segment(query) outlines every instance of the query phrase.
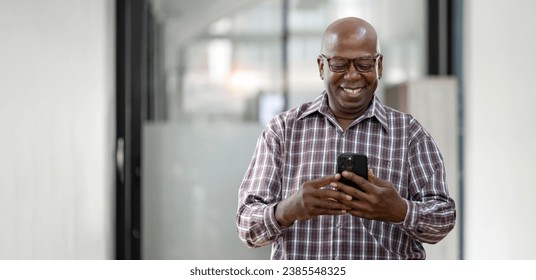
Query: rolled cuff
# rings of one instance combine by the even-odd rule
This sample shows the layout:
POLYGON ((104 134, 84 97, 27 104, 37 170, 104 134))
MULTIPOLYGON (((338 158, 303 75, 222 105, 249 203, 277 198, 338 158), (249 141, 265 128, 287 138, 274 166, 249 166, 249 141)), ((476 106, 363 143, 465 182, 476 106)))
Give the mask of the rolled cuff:
POLYGON ((264 209, 264 223, 268 232, 269 237, 275 237, 281 234, 287 227, 282 227, 277 221, 275 215, 275 211, 277 204, 273 204, 268 206, 264 209))

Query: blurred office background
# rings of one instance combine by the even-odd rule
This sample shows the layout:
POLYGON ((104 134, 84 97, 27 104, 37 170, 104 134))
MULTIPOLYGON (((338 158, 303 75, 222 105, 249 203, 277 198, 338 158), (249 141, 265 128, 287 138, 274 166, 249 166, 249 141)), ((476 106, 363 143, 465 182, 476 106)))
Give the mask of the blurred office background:
POLYGON ((323 90, 316 63, 322 32, 332 20, 347 16, 363 17, 377 27, 384 56, 384 74, 378 94, 384 102, 415 115, 435 137, 445 157, 451 193, 458 205, 458 222, 452 233, 437 245, 427 245, 428 259, 535 259, 536 205, 531 198, 536 195, 531 178, 536 150, 532 141, 536 134, 531 108, 536 99, 530 88, 536 62, 536 40, 529 34, 536 25, 532 12, 536 7, 535 1, 363 0, 115 0, 0 0, 0 121, 2 129, 0 140, 0 259, 269 259, 269 248, 247 249, 238 239, 235 227, 238 188, 253 151, 255 142, 266 121, 276 113, 315 98, 323 90))

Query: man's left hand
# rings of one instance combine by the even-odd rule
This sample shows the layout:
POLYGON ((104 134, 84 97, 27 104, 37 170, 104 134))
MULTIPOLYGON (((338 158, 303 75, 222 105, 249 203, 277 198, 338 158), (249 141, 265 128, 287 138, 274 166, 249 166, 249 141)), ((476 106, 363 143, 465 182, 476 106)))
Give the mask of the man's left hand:
POLYGON ((342 176, 358 184, 364 190, 362 191, 350 186, 344 184, 340 182, 332 183, 339 190, 355 198, 350 201, 340 201, 352 209, 347 212, 354 216, 369 219, 394 222, 396 223, 404 221, 407 210, 407 205, 404 199, 400 196, 391 182, 384 180, 375 177, 371 169, 368 169, 368 181, 362 177, 347 171, 342 172, 342 176))

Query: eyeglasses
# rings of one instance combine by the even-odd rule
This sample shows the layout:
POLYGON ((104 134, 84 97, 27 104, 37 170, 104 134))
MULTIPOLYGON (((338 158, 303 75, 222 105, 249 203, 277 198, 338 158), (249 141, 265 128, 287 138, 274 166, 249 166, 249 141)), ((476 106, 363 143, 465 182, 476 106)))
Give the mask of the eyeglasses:
POLYGON ((329 58, 323 54, 319 54, 326 59, 328 63, 329 69, 333 72, 342 73, 347 72, 351 61, 358 73, 366 73, 371 71, 374 69, 376 61, 381 54, 377 54, 372 58, 360 58, 350 59, 339 57, 333 57, 329 58))

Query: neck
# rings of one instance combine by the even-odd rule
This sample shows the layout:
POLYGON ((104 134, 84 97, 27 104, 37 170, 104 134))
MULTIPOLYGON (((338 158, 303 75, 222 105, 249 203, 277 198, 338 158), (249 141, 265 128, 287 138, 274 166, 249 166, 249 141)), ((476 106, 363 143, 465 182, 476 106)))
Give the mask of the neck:
POLYGON ((336 120, 343 130, 346 130, 357 117, 352 117, 344 116, 334 115, 336 120))
POLYGON ((360 117, 362 115, 363 115, 366 110, 366 109, 362 111, 356 112, 349 112, 337 111, 332 108, 331 110, 336 119, 338 120, 353 121, 360 117))
POLYGON ((338 120, 352 121, 358 118, 361 115, 354 116, 342 115, 338 114, 334 114, 335 118, 338 120))

